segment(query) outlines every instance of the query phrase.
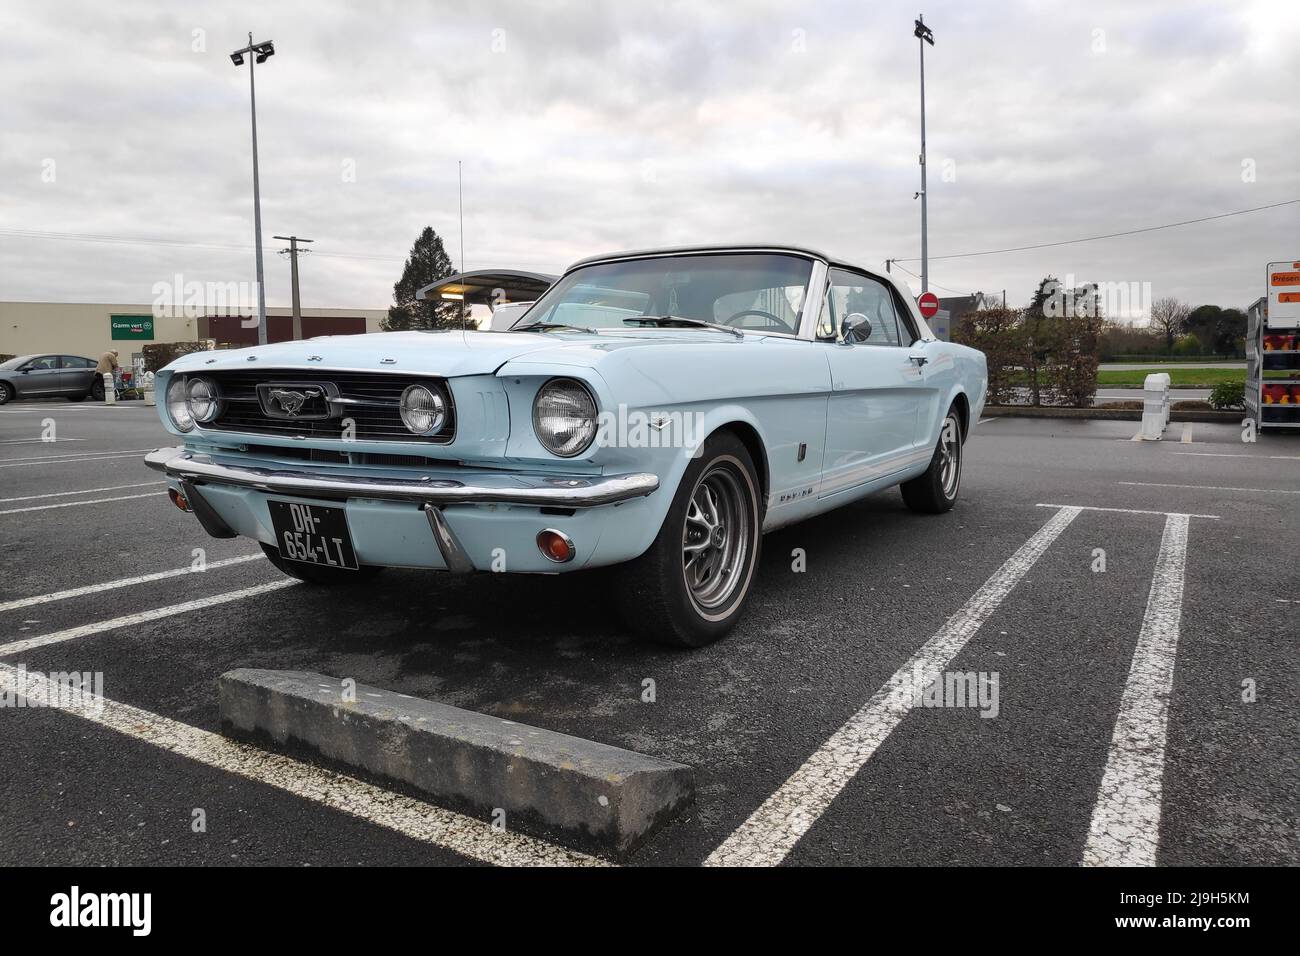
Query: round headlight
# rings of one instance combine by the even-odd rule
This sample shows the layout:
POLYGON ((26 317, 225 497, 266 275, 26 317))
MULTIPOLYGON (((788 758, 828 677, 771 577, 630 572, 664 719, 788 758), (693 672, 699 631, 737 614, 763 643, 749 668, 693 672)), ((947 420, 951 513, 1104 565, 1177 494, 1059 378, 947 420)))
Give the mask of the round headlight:
POLYGON ((557 378, 547 382, 538 392, 533 409, 533 424, 535 433, 543 446, 554 455, 567 458, 579 455, 589 447, 597 432, 597 410, 595 401, 586 387, 574 379, 557 378))
POLYGON ((437 433, 446 422, 446 406, 442 395, 435 390, 422 385, 411 385, 404 390, 400 402, 400 416, 407 429, 416 435, 432 435, 437 433))
POLYGON ((166 395, 166 406, 168 415, 173 425, 182 432, 188 432, 194 428, 194 420, 190 412, 188 402, 187 379, 182 375, 174 375, 168 385, 166 395))
POLYGON ((216 383, 209 379, 203 378, 194 378, 188 380, 188 409, 195 422, 205 424, 216 418, 220 411, 221 405, 219 391, 216 383))

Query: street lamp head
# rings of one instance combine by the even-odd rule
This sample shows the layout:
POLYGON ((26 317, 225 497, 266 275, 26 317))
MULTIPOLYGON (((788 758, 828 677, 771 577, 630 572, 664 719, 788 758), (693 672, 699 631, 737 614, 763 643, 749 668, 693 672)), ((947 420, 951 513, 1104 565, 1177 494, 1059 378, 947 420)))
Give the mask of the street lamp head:
POLYGON ((921 19, 917 19, 914 24, 914 36, 933 46, 935 41, 931 30, 921 19))
POLYGON ((263 64, 267 59, 275 54, 275 50, 272 41, 267 41, 255 44, 251 42, 251 34, 249 46, 230 54, 231 61, 236 67, 241 66, 245 63, 244 54, 254 54, 254 63, 263 64))

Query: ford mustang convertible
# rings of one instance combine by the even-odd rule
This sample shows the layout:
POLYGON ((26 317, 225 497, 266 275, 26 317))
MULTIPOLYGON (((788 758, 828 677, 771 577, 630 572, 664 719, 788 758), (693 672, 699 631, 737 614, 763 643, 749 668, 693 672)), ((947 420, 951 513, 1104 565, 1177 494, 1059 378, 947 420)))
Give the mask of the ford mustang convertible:
POLYGON ((812 250, 783 246, 727 246, 644 251, 589 258, 570 267, 506 332, 418 331, 330 337, 182 356, 158 374, 161 420, 184 444, 151 452, 146 462, 169 478, 169 496, 213 537, 253 537, 282 572, 318 585, 354 585, 387 566, 466 572, 549 573, 613 566, 618 598, 629 626, 655 640, 692 648, 715 641, 737 623, 754 582, 763 534, 896 485, 911 510, 946 513, 958 498, 965 440, 980 417, 988 383, 983 353, 934 339, 906 288, 885 276, 812 250))

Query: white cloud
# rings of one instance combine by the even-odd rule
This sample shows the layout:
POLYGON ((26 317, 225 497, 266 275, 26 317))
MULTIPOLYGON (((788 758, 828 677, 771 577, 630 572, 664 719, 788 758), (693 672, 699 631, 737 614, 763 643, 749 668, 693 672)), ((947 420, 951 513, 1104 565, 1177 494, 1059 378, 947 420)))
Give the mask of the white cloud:
MULTIPOLYGON (((317 240, 301 270, 305 305, 384 307, 410 243, 427 222, 441 233, 456 258, 456 161, 464 160, 467 267, 508 265, 556 271, 578 257, 618 248, 752 238, 808 243, 870 265, 918 254, 918 101, 913 7, 897 3, 396 3, 11 3, 0 12, 0 229, 153 237, 251 247, 252 217, 247 73, 226 58, 247 36, 274 39, 279 54, 257 72, 264 228, 269 302, 288 303, 288 270, 271 235, 294 233, 317 240), (56 181, 42 182, 43 161, 53 159, 56 181), (194 30, 204 30, 206 52, 193 52, 194 30), (327 253, 354 253, 391 259, 336 258, 327 253)), ((949 0, 926 11, 938 44, 927 51, 931 248, 935 256, 1112 232, 1300 197, 1295 117, 1300 29, 1283 3, 1044 3, 977 5, 949 0), (1241 181, 1246 159, 1255 163, 1255 182, 1241 181)), ((1131 238, 1017 254, 932 261, 931 280, 947 289, 1001 291, 1022 301, 1045 272, 1103 281, 1151 281, 1155 294, 1241 306, 1261 294, 1263 263, 1300 254, 1300 205, 1131 238)), ((252 279, 252 251, 40 240, 0 235, 0 298, 147 302, 152 284, 177 272, 203 282, 252 279)))

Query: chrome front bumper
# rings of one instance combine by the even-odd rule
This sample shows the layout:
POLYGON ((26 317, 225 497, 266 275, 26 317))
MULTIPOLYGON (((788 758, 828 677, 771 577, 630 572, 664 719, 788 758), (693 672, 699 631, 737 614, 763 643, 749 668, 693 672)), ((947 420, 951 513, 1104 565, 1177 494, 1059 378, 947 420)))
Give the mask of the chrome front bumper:
POLYGON ((357 477, 223 464, 214 461, 210 456, 176 447, 158 449, 145 456, 147 466, 177 479, 246 487, 269 493, 312 498, 341 500, 360 498, 409 502, 417 504, 500 503, 569 508, 579 508, 605 505, 652 494, 659 486, 658 476, 649 473, 585 477, 489 473, 471 481, 422 476, 418 478, 357 477))
POLYGON ((268 493, 327 500, 374 499, 418 504, 427 518, 434 541, 447 568, 454 573, 467 573, 477 569, 441 511, 444 505, 467 503, 501 503, 563 508, 588 508, 646 496, 658 489, 658 477, 647 473, 613 476, 557 476, 490 473, 471 481, 423 476, 416 478, 367 477, 321 474, 218 463, 207 455, 177 447, 157 449, 144 457, 147 466, 178 480, 191 509, 209 535, 223 539, 236 536, 202 495, 195 483, 208 483, 246 488, 268 493))

